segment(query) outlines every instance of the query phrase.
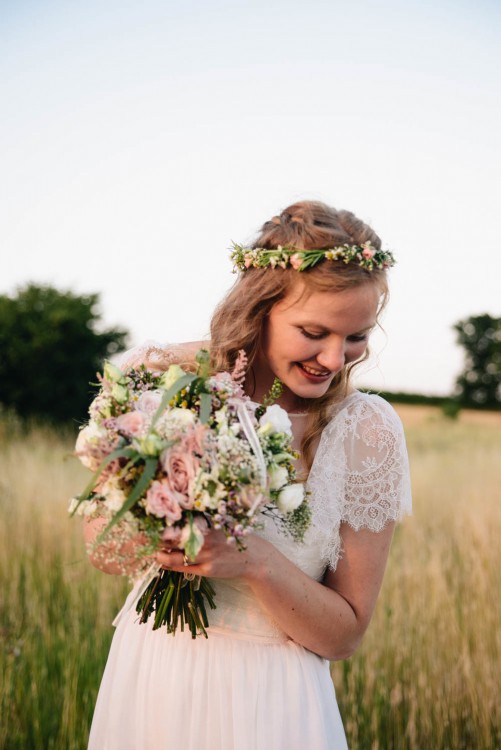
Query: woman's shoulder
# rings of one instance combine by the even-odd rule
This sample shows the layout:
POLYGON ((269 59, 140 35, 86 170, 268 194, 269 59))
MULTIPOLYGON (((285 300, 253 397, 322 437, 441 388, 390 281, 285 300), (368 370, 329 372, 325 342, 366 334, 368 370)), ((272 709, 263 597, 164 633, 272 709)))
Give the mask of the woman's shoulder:
POLYGON ((399 432, 403 431, 401 420, 392 405, 378 394, 354 390, 333 408, 331 419, 327 427, 333 430, 344 424, 351 431, 361 424, 369 424, 386 426, 399 432))
POLYGON ((125 370, 140 366, 142 364, 152 369, 167 369, 171 364, 188 365, 192 364, 195 360, 195 355, 200 349, 209 348, 210 342, 205 341, 201 341, 177 343, 161 343, 152 339, 149 339, 142 343, 133 347, 118 355, 115 361, 117 365, 120 369, 125 370))

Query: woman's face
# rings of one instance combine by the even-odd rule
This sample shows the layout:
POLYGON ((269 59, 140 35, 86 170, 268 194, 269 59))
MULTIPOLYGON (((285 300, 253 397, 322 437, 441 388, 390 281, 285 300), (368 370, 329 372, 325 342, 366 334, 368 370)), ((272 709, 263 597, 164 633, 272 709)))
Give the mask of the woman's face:
POLYGON ((287 296, 273 307, 267 319, 256 369, 257 395, 260 399, 269 388, 275 376, 279 378, 285 386, 283 396, 280 400, 283 406, 291 410, 297 407, 298 398, 317 398, 326 392, 336 374, 347 364, 360 358, 367 348, 369 335, 376 322, 380 293, 375 284, 367 283, 342 292, 314 292, 303 296, 304 283, 299 281, 287 296))

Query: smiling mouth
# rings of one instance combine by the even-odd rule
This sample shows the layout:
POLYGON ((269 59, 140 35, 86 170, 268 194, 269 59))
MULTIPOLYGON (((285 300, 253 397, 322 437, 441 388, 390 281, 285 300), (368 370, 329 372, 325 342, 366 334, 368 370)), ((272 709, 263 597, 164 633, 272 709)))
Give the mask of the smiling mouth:
POLYGON ((331 376, 331 372, 327 370, 318 370, 304 364, 297 362, 298 366, 303 372, 309 376, 321 379, 325 379, 331 376))

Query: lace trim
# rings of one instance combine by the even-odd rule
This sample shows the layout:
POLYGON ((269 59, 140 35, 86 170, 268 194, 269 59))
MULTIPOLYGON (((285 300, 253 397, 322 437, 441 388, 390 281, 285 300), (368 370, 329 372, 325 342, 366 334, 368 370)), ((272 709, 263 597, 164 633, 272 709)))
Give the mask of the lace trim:
POLYGON ((193 357, 190 352, 185 346, 172 344, 167 345, 163 345, 156 341, 152 340, 148 340, 142 344, 132 348, 119 355, 116 360, 116 364, 120 369, 125 370, 144 364, 151 369, 166 370, 172 364, 180 364, 193 365, 193 357))
POLYGON ((324 431, 307 484, 313 496, 314 520, 316 532, 322 540, 321 548, 326 561, 334 569, 341 554, 340 524, 344 522, 356 530, 366 528, 374 532, 380 532, 388 522, 400 520, 405 514, 411 512, 411 494, 407 453, 402 425, 392 407, 380 397, 356 392, 348 397, 339 407, 324 431))

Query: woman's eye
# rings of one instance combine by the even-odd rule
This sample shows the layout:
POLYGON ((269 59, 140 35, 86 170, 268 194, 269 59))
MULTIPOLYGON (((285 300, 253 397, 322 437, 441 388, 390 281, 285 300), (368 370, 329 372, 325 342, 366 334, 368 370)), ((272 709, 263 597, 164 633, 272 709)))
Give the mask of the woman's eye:
POLYGON ((361 334, 359 335, 353 335, 348 337, 348 340, 352 342, 362 342, 367 341, 368 337, 368 334, 361 334))
POLYGON ((300 328, 301 332, 306 338, 313 339, 315 340, 324 338, 327 335, 324 333, 313 333, 307 331, 307 330, 300 328))

